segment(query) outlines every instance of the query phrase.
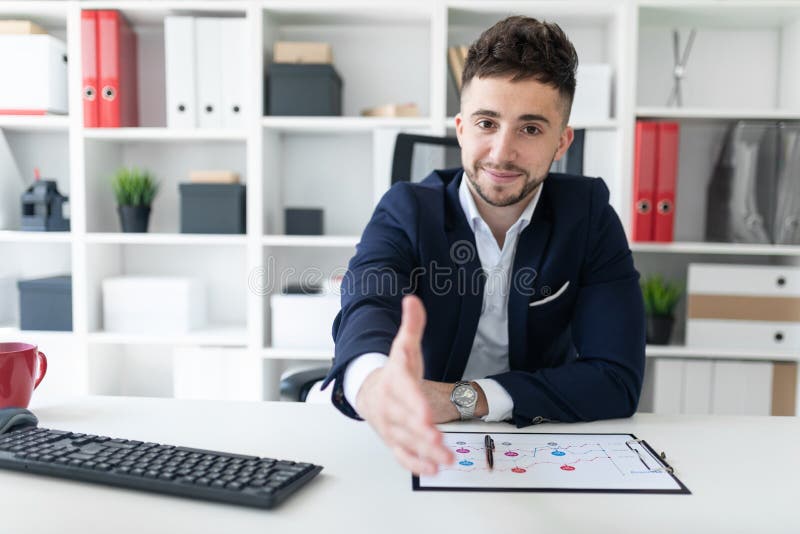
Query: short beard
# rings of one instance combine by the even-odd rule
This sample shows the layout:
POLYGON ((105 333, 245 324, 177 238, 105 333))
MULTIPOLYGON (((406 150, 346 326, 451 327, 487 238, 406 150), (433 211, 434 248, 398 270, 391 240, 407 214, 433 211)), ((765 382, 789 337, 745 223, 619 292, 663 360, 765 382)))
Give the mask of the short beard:
POLYGON ((498 202, 493 200, 488 197, 477 182, 474 176, 475 172, 470 172, 465 169, 465 174, 472 185, 475 191, 482 200, 488 204, 497 207, 505 207, 510 206, 522 201, 544 181, 548 173, 541 177, 536 177, 525 184, 519 195, 498 202))

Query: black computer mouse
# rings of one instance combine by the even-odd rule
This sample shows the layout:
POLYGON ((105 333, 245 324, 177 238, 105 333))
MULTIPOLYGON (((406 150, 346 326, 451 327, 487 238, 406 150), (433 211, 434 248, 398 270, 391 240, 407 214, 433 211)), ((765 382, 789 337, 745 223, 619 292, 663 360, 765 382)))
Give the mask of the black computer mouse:
POLYGON ((38 419, 33 413, 26 409, 22 408, 5 408, 0 410, 0 435, 18 429, 32 426, 34 427, 38 425, 38 419))

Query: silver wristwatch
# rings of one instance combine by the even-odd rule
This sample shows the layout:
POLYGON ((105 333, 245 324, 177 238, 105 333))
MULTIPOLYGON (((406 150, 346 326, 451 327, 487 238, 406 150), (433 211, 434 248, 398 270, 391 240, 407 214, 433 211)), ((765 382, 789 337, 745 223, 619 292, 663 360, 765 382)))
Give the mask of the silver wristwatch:
POLYGON ((475 387, 470 382, 464 381, 460 381, 455 384, 451 393, 450 399, 458 411, 460 415, 461 420, 473 419, 478 397, 478 393, 475 387))

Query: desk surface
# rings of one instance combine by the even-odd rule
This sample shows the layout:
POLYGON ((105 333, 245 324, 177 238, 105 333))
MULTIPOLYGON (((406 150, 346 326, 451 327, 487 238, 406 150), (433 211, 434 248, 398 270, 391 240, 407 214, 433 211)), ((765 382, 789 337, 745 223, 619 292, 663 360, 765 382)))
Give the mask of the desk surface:
MULTIPOLYGON (((90 397, 34 402, 31 408, 45 427, 186 446, 314 462, 326 467, 318 478, 275 510, 265 511, 0 471, 0 494, 4 532, 70 532, 92 533, 187 532, 274 533, 315 532, 378 533, 450 532, 454 529, 491 533, 534 532, 584 533, 765 532, 800 532, 800 419, 772 417, 672 416, 638 415, 631 419, 568 425, 541 425, 528 429, 543 432, 596 432, 633 433, 663 452, 694 495, 646 495, 543 493, 460 493, 412 492, 410 478, 366 424, 351 421, 326 405, 194 401, 109 397, 90 397)), ((516 431, 507 424, 457 423, 443 426, 451 430, 516 431)))

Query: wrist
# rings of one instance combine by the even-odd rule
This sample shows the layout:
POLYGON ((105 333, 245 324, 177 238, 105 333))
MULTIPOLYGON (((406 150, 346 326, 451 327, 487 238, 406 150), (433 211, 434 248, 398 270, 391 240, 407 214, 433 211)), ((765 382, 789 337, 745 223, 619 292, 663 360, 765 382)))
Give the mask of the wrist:
POLYGON ((362 418, 366 419, 368 418, 367 413, 369 409, 369 400, 370 392, 375 382, 379 379, 382 369, 381 367, 370 372, 364 380, 356 396, 356 402, 355 407, 356 411, 362 418))
POLYGON ((475 409, 474 416, 477 418, 481 418, 488 415, 489 411, 488 406, 488 402, 485 393, 481 387, 477 382, 473 381, 472 380, 471 384, 476 390, 478 396, 477 403, 475 409))

